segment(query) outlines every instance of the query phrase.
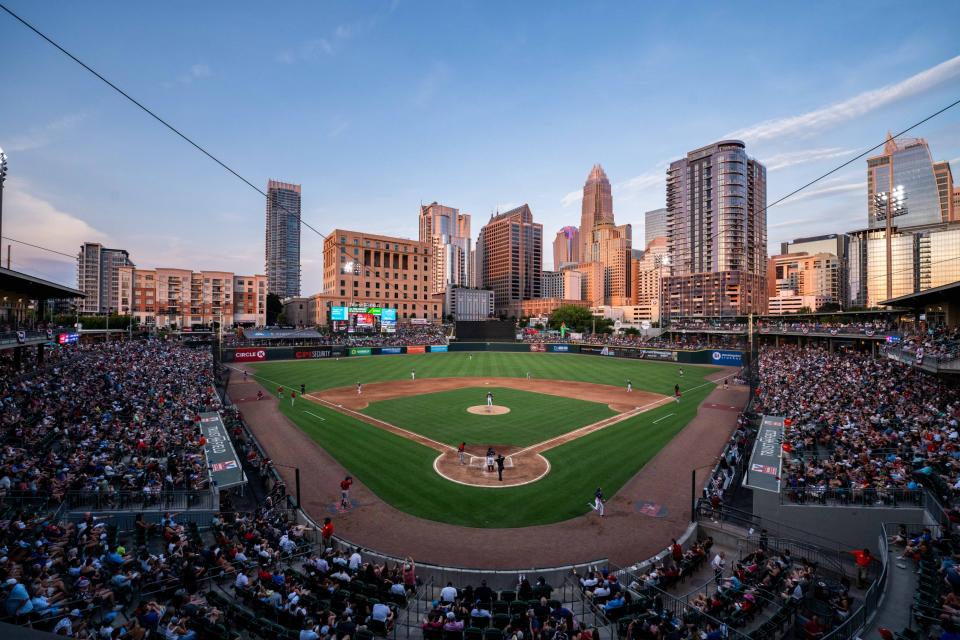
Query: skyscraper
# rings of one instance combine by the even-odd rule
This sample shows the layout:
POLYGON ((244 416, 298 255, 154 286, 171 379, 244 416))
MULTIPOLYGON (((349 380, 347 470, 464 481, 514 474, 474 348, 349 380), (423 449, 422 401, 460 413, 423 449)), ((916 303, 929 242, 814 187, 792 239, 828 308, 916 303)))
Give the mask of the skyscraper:
POLYGON ((766 303, 766 169, 762 164, 747 156, 743 141, 725 140, 689 152, 685 158, 672 162, 667 173, 667 244, 673 272, 665 284, 667 313, 671 317, 695 316, 699 317, 738 316, 764 312, 766 303))
POLYGON ((944 197, 942 202, 929 146, 925 140, 917 138, 894 138, 888 134, 883 155, 867 158, 867 195, 868 229, 886 228, 883 196, 902 187, 903 207, 901 211, 893 211, 892 226, 906 227, 939 223, 949 219, 948 198, 944 197), (891 180, 890 167, 892 163, 893 173, 891 180))
POLYGON ((954 182, 950 163, 946 161, 934 163, 933 168, 938 191, 938 195, 941 212, 941 222, 947 222, 954 221, 959 214, 955 211, 953 202, 954 182))
POLYGON ((470 215, 461 214, 458 209, 433 202, 428 205, 421 205, 419 216, 419 241, 430 245, 432 249, 431 256, 433 261, 430 286, 430 293, 436 294, 445 293, 449 284, 458 287, 470 286, 472 269, 471 260, 471 246, 470 215))
POLYGON ((268 280, 268 292, 277 295, 281 298, 300 296, 300 239, 301 185, 269 180, 266 203, 266 222, 265 245, 266 273, 268 280))
POLYGON ((597 223, 606 222, 613 223, 614 219, 613 215, 612 192, 610 183, 603 169, 599 164, 595 164, 589 174, 583 189, 582 210, 580 230, 581 245, 580 260, 586 262, 590 261, 590 245, 591 232, 597 223))
POLYGON ((129 310, 121 308, 119 293, 119 267, 134 266, 126 250, 105 248, 101 244, 87 242, 81 246, 78 256, 78 289, 86 294, 86 298, 78 302, 80 313, 91 314, 125 313, 129 310))
POLYGON ((662 208, 645 212, 645 239, 644 246, 648 246, 658 237, 666 237, 666 218, 667 208, 662 208))
POLYGON ((565 226, 557 232, 553 245, 553 258, 554 270, 559 271, 566 264, 577 264, 580 260, 580 254, 581 242, 579 228, 572 226, 565 226))
POLYGON ((494 307, 497 314, 520 316, 523 301, 540 298, 542 290, 542 225, 534 222, 529 206, 525 204, 512 210, 491 217, 489 222, 480 230, 476 249, 479 283, 482 288, 493 290, 495 296, 494 307))

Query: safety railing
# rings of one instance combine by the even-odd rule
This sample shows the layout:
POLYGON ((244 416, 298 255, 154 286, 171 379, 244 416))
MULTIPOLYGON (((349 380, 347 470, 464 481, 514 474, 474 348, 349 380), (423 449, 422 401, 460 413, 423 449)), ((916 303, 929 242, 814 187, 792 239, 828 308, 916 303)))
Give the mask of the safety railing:
POLYGON ((68 510, 99 511, 149 510, 170 511, 207 510, 216 508, 216 498, 213 490, 205 489, 193 491, 162 491, 158 492, 128 491, 104 492, 82 491, 68 491, 64 497, 64 502, 68 510))
POLYGON ((800 488, 783 486, 779 495, 780 505, 836 506, 875 507, 901 507, 924 508, 926 492, 921 488, 916 489, 896 488, 834 488, 811 486, 800 488))

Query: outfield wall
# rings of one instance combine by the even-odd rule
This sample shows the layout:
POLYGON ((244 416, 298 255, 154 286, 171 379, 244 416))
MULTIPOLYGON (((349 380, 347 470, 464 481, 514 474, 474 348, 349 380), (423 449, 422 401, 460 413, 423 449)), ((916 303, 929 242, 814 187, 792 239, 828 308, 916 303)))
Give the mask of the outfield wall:
POLYGON ((710 364, 728 366, 742 366, 744 361, 743 352, 738 350, 710 349, 695 351, 674 350, 665 348, 644 348, 565 343, 542 343, 454 342, 448 345, 417 345, 382 347, 319 346, 289 347, 239 347, 223 349, 223 361, 239 363, 284 360, 310 360, 349 357, 450 352, 511 352, 576 353, 589 355, 691 364, 710 364))

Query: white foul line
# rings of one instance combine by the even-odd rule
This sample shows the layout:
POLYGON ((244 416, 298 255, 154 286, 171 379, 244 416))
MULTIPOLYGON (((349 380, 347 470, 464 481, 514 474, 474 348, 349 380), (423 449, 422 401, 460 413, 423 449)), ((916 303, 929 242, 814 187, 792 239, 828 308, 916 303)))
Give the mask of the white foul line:
POLYGON ((667 418, 668 417, 676 415, 674 413, 670 413, 657 419, 653 421, 653 425, 667 418))
POLYGON ((325 421, 325 418, 324 418, 309 411, 304 411, 304 413, 306 413, 322 421, 325 421))

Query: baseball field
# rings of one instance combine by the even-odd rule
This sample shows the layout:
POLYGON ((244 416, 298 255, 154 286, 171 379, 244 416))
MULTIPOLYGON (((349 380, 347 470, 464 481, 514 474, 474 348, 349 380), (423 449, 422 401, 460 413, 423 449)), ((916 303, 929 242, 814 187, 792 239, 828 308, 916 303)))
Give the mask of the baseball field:
POLYGON ((611 497, 696 415, 699 405, 716 386, 705 377, 718 372, 715 368, 569 354, 480 352, 358 357, 324 360, 272 362, 250 365, 258 382, 267 389, 285 388, 279 410, 386 503, 418 517, 458 525, 489 528, 521 527, 558 522, 586 513, 596 487, 611 497), (484 457, 489 446, 507 458, 502 480, 485 470, 484 457), (299 392, 303 384, 308 396, 290 402, 290 389, 299 392), (465 441, 467 454, 460 459, 455 447, 465 441), (679 403, 673 397, 677 383, 683 395, 679 403), (485 408, 488 392, 497 411, 485 408))

